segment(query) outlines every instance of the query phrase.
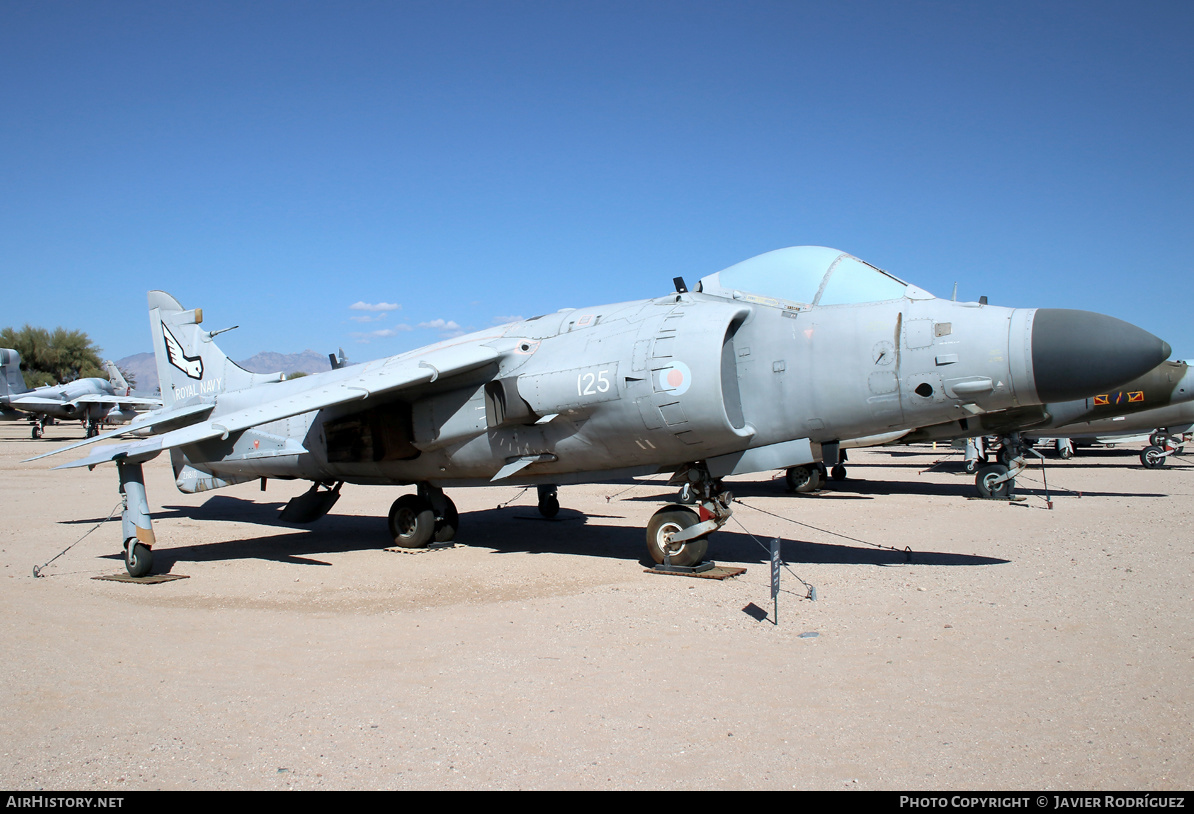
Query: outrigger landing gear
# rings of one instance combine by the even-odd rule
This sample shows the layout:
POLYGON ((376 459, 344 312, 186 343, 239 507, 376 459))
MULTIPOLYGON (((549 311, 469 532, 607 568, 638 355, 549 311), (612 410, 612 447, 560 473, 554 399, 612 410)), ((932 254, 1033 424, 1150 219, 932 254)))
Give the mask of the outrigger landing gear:
POLYGON ((732 494, 723 490, 721 482, 710 475, 704 464, 682 468, 669 480, 669 485, 683 485, 685 495, 691 498, 696 508, 678 504, 671 504, 657 511, 648 522, 646 533, 648 552, 655 563, 668 567, 673 566, 690 567, 699 566, 704 560, 708 546, 708 535, 722 527, 731 515, 732 494))
POLYGON ((538 495, 538 510, 543 517, 549 519, 554 518, 558 513, 560 508, 557 485, 541 485, 537 487, 538 495))
POLYGON ((119 488, 123 499, 122 526, 122 535, 126 569, 131 577, 141 577, 151 573, 153 562, 152 547, 155 541, 146 496, 141 464, 116 462, 120 484, 119 488))
POLYGON ((454 539, 459 523, 459 515, 454 503, 445 495, 442 489, 427 483, 418 483, 418 494, 403 496, 394 501, 389 513, 389 529, 395 545, 406 548, 425 548, 432 542, 445 543, 454 539))

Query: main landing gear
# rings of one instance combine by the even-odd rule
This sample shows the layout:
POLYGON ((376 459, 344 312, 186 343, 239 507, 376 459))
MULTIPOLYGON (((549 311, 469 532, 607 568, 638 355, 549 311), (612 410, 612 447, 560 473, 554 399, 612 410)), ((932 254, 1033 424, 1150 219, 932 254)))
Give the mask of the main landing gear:
POLYGON ((459 514, 453 502, 446 496, 441 488, 420 482, 417 494, 403 496, 394 501, 389 512, 389 529, 395 545, 404 548, 426 548, 431 542, 444 543, 454 540, 459 523, 459 514))
POLYGON ((681 470, 669 480, 669 485, 681 485, 681 503, 672 504, 657 511, 648 522, 646 533, 648 552, 655 563, 663 565, 691 567, 700 565, 704 560, 708 546, 708 535, 722 527, 731 515, 732 494, 724 490, 720 480, 714 479, 703 465, 692 465, 681 470))

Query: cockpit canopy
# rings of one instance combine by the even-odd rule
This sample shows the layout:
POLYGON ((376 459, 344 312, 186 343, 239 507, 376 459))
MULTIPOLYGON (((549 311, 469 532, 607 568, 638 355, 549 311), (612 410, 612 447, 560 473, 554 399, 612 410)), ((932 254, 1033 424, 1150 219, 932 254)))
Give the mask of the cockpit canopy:
POLYGON ((932 298, 928 293, 837 249, 812 246, 800 246, 776 250, 752 258, 701 279, 698 291, 734 299, 778 299, 804 307, 858 304, 904 298, 919 299, 932 298))

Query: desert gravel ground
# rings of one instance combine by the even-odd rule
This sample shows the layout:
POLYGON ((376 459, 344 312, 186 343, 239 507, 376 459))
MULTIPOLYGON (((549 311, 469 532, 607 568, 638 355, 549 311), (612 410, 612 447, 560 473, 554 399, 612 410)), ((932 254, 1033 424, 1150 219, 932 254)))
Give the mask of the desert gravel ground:
POLYGON ((662 481, 562 487, 558 519, 539 519, 531 492, 508 486, 451 490, 463 517, 456 547, 414 554, 386 551, 386 512, 402 487, 347 487, 331 515, 306 528, 278 522, 278 511, 304 484, 270 480, 199 495, 179 494, 164 456, 145 466, 157 538, 156 569, 190 578, 154 585, 95 580, 122 571, 118 517, 89 533, 118 502, 115 469, 51 471, 58 458, 23 464, 22 459, 82 434, 75 424, 50 427, 47 440, 32 441, 25 423, 0 424, 1 562, 0 788, 49 790, 234 789, 646 789, 1172 790, 1194 788, 1192 457, 1154 472, 1140 467, 1135 450, 1087 451, 1046 468, 1054 508, 1047 507, 1039 469, 1020 481, 1023 503, 978 501, 955 452, 927 447, 852 452, 848 479, 814 496, 793 496, 768 475, 734 479, 736 518, 712 539, 711 557, 747 573, 724 581, 659 576, 644 572, 643 526, 672 493, 662 481), (781 536, 786 564, 776 620, 771 600, 766 542, 781 536), (35 579, 31 570, 84 537, 35 579))

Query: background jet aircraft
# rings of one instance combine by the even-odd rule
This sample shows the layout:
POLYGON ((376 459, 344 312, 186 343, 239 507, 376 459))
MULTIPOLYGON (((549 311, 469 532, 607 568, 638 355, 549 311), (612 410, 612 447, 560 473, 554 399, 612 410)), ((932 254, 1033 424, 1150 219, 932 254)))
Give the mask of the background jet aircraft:
MULTIPOLYGON (((1079 424, 1100 423, 1105 426, 1115 418, 1151 411, 1155 408, 1182 404, 1194 399, 1194 373, 1185 362, 1166 361, 1146 373, 1119 387, 1081 399, 1013 409, 963 418, 946 424, 920 428, 901 437, 899 443, 970 439, 967 455, 968 471, 976 472, 976 486, 983 497, 1006 497, 1014 486, 1014 477, 1022 470, 1031 439, 1045 436, 1063 438, 1069 436, 1068 427, 1079 424), (1000 462, 988 464, 981 438, 998 435, 1001 439, 1000 462)), ((1165 423, 1148 424, 1145 431, 1165 426, 1165 423)))
POLYGON ((1096 418, 1074 422, 1042 434, 1052 438, 1063 439, 1077 443, 1086 442, 1115 443, 1124 437, 1145 434, 1149 435, 1148 444, 1140 454, 1141 464, 1147 468, 1157 468, 1165 465, 1169 457, 1177 453, 1183 442, 1181 436, 1194 426, 1194 401, 1186 400, 1181 402, 1142 411, 1125 416, 1096 418))
POLYGON ((20 370, 20 356, 14 349, 0 349, 0 416, 5 420, 29 419, 33 421, 32 434, 33 439, 42 437, 46 419, 79 420, 85 422, 87 438, 95 437, 101 423, 119 424, 131 421, 139 410, 162 407, 162 401, 131 396, 131 389, 114 363, 105 359, 103 365, 110 379, 86 378, 60 385, 42 387, 31 390, 27 388, 20 370))
POLYGON ((149 293, 150 324, 166 408, 103 438, 148 429, 156 435, 97 448, 69 467, 115 462, 126 507, 121 522, 127 568, 133 576, 149 572, 153 535, 141 464, 169 450, 179 489, 193 493, 261 477, 308 479, 314 486, 283 509, 283 519, 310 522, 328 512, 344 483, 416 485, 416 492, 397 498, 389 512, 390 536, 397 545, 417 547, 454 538, 460 518, 443 488, 495 482, 538 485, 540 512, 558 511, 557 485, 671 471, 683 502, 661 508, 647 524, 647 547, 654 561, 694 567, 704 560, 708 535, 729 520, 732 499, 722 477, 837 459, 839 441, 951 421, 956 417, 1082 397, 1135 378, 1169 356, 1169 345, 1135 326, 1097 313, 1051 309, 1018 309, 945 301, 836 249, 796 247, 767 253, 703 278, 693 293, 676 277, 676 293, 648 300, 564 310, 452 339, 413 352, 291 380, 250 373, 234 365, 200 326, 202 316, 159 290, 149 293))

